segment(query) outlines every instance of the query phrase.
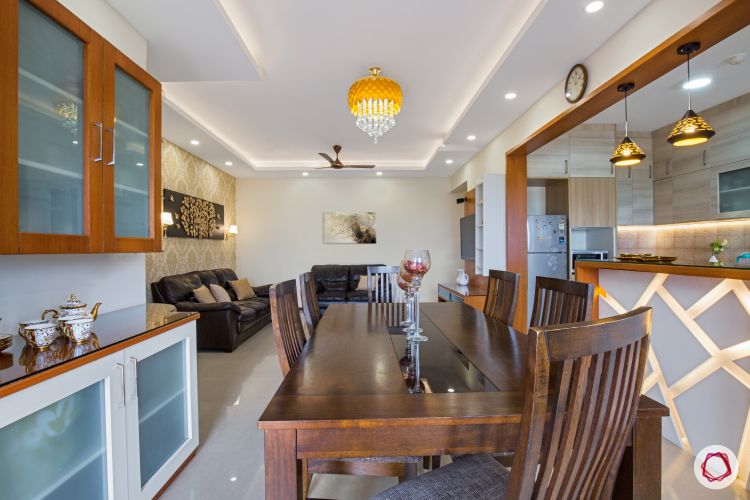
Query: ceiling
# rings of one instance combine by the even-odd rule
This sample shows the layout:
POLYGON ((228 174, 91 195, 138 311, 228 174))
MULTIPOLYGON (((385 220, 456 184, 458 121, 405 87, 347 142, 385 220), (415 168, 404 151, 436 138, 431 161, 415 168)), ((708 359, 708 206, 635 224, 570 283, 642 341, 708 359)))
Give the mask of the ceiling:
MULTIPOLYGON (((692 91, 692 102, 694 110, 698 112, 750 92, 750 60, 747 56, 750 51, 750 28, 745 28, 703 52, 698 52, 691 60, 691 78, 708 77, 712 80, 708 86, 692 91), (729 64, 733 58, 737 60, 738 64, 729 64)), ((687 72, 686 65, 682 65, 642 89, 638 89, 628 97, 629 129, 636 131, 652 131, 677 121, 687 111, 687 91, 681 87, 687 80, 687 72)), ((609 108, 590 120, 589 123, 612 123, 624 125, 624 106, 621 102, 609 108)))
MULTIPOLYGON (((236 176, 299 175, 299 171, 325 165, 316 152, 329 150, 333 143, 343 144, 342 159, 349 163, 376 163, 386 174, 449 176, 559 82, 572 65, 585 59, 650 1, 606 1, 603 9, 593 14, 585 13, 586 0, 474 0, 465 3, 452 0, 380 0, 374 10, 372 3, 335 0, 296 2, 284 0, 107 0, 149 41, 149 71, 163 82, 165 95, 163 130, 164 137, 236 176), (369 65, 382 66, 382 74, 400 82, 404 93, 404 104, 396 126, 375 145, 355 124, 345 102, 350 83, 366 74, 369 65), (519 94, 515 101, 503 98, 508 91, 519 94), (470 134, 478 136, 474 142, 465 138, 470 134)), ((314 175, 329 175, 318 170, 314 175)))

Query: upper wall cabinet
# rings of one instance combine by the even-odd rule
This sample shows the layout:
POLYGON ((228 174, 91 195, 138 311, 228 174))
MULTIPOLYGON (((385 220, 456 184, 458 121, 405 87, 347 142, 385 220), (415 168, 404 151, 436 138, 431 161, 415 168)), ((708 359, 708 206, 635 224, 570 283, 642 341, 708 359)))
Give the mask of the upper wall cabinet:
POLYGON ((615 177, 614 165, 608 161, 615 147, 615 125, 584 125, 577 127, 570 132, 570 177, 615 177))
POLYGON ((7 0, 0 4, 0 20, 4 31, 0 39, 0 104, 5 113, 0 123, 0 185, 3 195, 0 205, 0 253, 152 252, 161 250, 161 232, 159 228, 160 184, 161 88, 159 83, 54 0, 7 0))
POLYGON ((749 93, 709 109, 704 113, 705 117, 718 133, 710 141, 710 162, 712 167, 716 167, 750 158, 750 128, 747 124, 750 120, 750 93, 749 93))
POLYGON ((569 133, 565 133, 536 151, 527 156, 527 178, 562 178, 569 177, 570 143, 569 133))

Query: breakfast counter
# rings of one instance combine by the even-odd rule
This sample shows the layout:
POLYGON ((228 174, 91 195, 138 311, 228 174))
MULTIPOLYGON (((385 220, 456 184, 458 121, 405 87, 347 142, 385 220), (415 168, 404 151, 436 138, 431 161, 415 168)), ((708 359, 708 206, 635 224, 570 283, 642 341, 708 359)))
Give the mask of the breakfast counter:
POLYGON ((663 425, 663 436, 694 454, 711 444, 721 444, 734 451, 739 460, 739 479, 746 483, 750 469, 750 266, 679 261, 670 264, 581 260, 576 262, 576 280, 596 284, 594 318, 620 314, 641 306, 653 307, 651 346, 643 392, 670 408, 671 425, 663 425))
POLYGON ((13 346, 0 354, 0 464, 1 498, 152 499, 195 453, 198 444, 197 362, 195 321, 200 315, 193 313, 178 313, 168 306, 145 304, 100 315, 92 325, 93 334, 87 341, 76 344, 66 338, 59 338, 48 348, 39 351, 26 344, 18 334, 13 336, 13 346))

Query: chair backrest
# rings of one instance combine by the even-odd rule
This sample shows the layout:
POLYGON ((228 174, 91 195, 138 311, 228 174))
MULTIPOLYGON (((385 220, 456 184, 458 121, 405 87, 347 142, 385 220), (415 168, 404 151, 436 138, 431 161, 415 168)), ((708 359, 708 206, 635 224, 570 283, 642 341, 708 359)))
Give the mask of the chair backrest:
POLYGON ((525 393, 520 434, 505 498, 611 498, 617 470, 635 418, 645 370, 650 338, 651 308, 642 307, 623 315, 591 322, 530 329, 528 337, 528 369, 525 381, 525 393))
POLYGON ((387 303, 394 302, 397 295, 398 286, 397 285, 397 279, 400 268, 397 266, 367 266, 367 273, 368 303, 387 303))
POLYGON ((484 308, 484 314, 490 317, 498 320, 507 325, 512 324, 515 313, 517 301, 517 293, 519 281, 519 274, 513 272, 496 270, 489 270, 488 291, 484 308))
POLYGON ((312 272, 307 272, 299 275, 299 282, 303 309, 308 332, 310 336, 314 333, 321 316, 317 295, 316 283, 312 272))
POLYGON ((591 319, 594 288, 591 284, 547 277, 537 277, 532 315, 529 327, 540 327, 550 325, 587 321, 591 319))
POLYGON ((277 353, 283 374, 286 375, 298 360, 306 341, 298 307, 296 280, 289 280, 272 286, 269 293, 273 331, 277 353))

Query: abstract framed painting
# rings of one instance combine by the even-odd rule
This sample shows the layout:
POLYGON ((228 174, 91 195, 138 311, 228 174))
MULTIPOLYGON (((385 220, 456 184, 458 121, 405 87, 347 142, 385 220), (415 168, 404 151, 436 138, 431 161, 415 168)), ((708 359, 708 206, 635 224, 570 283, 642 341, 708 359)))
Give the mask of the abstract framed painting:
POLYGON ((376 244, 375 212, 355 212, 351 213, 339 212, 324 212, 323 217, 323 242, 330 244, 376 244))

